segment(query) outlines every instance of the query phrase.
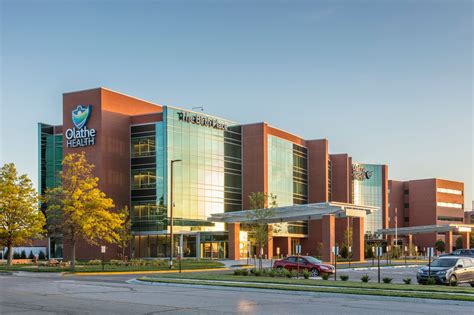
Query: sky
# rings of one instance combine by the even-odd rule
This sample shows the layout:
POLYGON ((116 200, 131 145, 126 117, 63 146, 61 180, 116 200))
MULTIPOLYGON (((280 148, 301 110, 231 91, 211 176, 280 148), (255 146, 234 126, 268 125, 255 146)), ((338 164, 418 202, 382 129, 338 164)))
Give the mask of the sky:
POLYGON ((37 122, 62 124, 62 93, 102 86, 160 104, 188 108, 203 106, 206 113, 244 123, 263 121, 308 139, 328 138, 330 153, 348 153, 358 162, 389 164, 390 179, 404 180, 436 177, 465 182, 465 208, 469 209, 474 195, 473 172, 474 143, 473 138, 473 5, 471 1, 168 1, 43 1, 1 0, 0 164, 13 162, 37 184, 37 122))

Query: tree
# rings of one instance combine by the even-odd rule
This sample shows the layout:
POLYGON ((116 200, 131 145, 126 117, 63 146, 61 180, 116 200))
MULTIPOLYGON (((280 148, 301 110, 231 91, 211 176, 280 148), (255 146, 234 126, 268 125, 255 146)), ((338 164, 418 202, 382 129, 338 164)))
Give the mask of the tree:
POLYGON ((352 241, 353 237, 352 233, 352 229, 349 225, 344 231, 344 240, 341 249, 341 257, 346 258, 350 257, 351 255, 351 253, 349 251, 349 247, 352 247, 352 241))
POLYGON ((441 240, 437 240, 435 243, 435 247, 437 251, 441 252, 445 252, 445 243, 441 240))
POLYGON ((255 238, 260 261, 259 268, 262 269, 262 257, 261 253, 264 247, 266 246, 269 239, 269 235, 271 230, 271 225, 266 222, 275 215, 273 208, 277 207, 276 196, 272 194, 268 195, 262 192, 254 192, 249 195, 250 208, 254 211, 248 211, 247 218, 250 222, 246 223, 245 225, 255 238))
POLYGON ((19 176, 15 166, 12 162, 4 165, 0 170, 0 242, 8 247, 8 265, 12 265, 13 249, 14 246, 30 242, 30 238, 40 238, 44 230, 45 218, 43 214, 39 209, 38 197, 30 179, 24 174, 19 176))
POLYGON ((122 260, 125 261, 126 254, 125 256, 125 254, 128 247, 131 239, 132 239, 131 228, 131 218, 129 210, 127 206, 124 206, 119 212, 120 217, 122 221, 122 223, 118 228, 116 232, 117 233, 117 237, 116 242, 118 246, 122 250, 121 257, 122 255, 122 260))
POLYGON ((27 259, 26 251, 24 249, 21 251, 20 258, 21 259, 27 259))
POLYGON ((61 185, 46 191, 44 200, 46 204, 46 212, 48 228, 49 232, 53 234, 58 233, 63 235, 64 239, 70 243, 71 270, 75 270, 75 253, 77 242, 81 239, 92 245, 99 245, 99 241, 104 241, 110 243, 115 242, 118 238, 117 230, 122 223, 122 219, 120 215, 111 211, 115 207, 112 199, 106 197, 105 193, 98 188, 99 179, 92 174, 94 165, 88 162, 84 152, 79 154, 75 153, 66 155, 62 160, 63 171, 60 173, 61 185))
POLYGON ((462 249, 463 245, 463 236, 459 236, 456 240, 455 243, 456 249, 462 249))
POLYGON ((33 251, 30 250, 30 252, 28 256, 28 259, 32 259, 33 260, 35 256, 34 257, 33 251))

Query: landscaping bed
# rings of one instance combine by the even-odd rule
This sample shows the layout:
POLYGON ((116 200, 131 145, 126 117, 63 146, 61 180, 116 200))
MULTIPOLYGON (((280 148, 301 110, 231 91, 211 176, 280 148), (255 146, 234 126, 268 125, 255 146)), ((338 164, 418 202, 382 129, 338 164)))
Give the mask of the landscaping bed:
MULTIPOLYGON (((75 272, 122 272, 145 271, 151 271, 170 270, 168 266, 169 260, 132 260, 126 263, 119 261, 114 261, 105 262, 103 271, 102 262, 99 260, 93 260, 86 262, 76 262, 75 272)), ((54 266, 26 264, 24 265, 0 266, 0 271, 18 271, 41 272, 69 272, 70 270, 69 264, 65 264, 61 266, 54 266)), ((198 260, 184 259, 181 263, 182 270, 193 270, 219 268, 223 268, 225 264, 211 260, 198 260)), ((179 261, 173 261, 174 271, 179 269, 179 261)))

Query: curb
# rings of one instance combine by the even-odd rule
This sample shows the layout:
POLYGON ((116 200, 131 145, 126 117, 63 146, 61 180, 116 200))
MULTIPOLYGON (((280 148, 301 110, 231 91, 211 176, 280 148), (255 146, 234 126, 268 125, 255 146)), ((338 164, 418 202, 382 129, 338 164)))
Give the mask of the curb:
MULTIPOLYGON (((160 274, 175 273, 179 273, 179 269, 174 269, 172 270, 160 270, 152 271, 154 270, 134 271, 119 271, 113 272, 115 271, 107 272, 86 272, 68 273, 64 273, 63 276, 85 276, 108 275, 124 275, 147 274, 160 274)), ((215 271, 220 270, 225 271, 232 270, 228 268, 209 268, 207 269, 190 269, 182 270, 182 273, 198 272, 215 271)))

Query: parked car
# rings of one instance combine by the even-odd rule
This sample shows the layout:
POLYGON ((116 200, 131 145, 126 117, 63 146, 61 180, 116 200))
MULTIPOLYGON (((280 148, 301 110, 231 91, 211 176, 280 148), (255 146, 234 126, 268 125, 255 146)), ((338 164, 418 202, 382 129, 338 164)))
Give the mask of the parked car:
POLYGON ((447 284, 452 282, 463 283, 470 283, 470 285, 474 287, 474 259, 469 257, 453 256, 442 256, 431 262, 431 269, 429 266, 425 266, 419 269, 417 273, 417 279, 418 283, 422 284, 426 282, 431 275, 436 281, 436 283, 447 284))
POLYGON ((452 253, 440 255, 443 256, 465 256, 469 257, 474 258, 474 249, 458 249, 452 252, 452 253))
POLYGON ((333 265, 325 264, 321 261, 311 256, 289 256, 287 258, 275 261, 273 267, 274 268, 280 269, 284 268, 290 271, 293 270, 297 270, 298 266, 297 262, 299 258, 299 267, 301 271, 306 269, 310 272, 312 277, 318 276, 324 273, 328 274, 332 274, 336 271, 333 265))

